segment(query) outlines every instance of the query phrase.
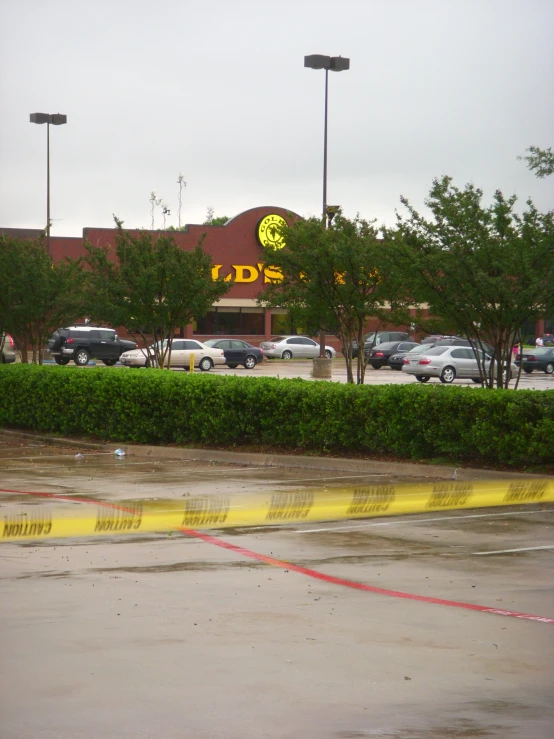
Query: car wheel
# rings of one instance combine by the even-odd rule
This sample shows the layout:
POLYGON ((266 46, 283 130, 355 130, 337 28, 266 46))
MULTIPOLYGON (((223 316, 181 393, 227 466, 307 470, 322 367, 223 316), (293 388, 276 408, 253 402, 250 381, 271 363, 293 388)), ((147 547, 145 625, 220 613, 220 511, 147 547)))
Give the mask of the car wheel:
POLYGON ((424 383, 428 382, 430 378, 427 376, 416 376, 416 380, 419 382, 424 383))
POLYGON ((326 358, 328 359, 332 359, 332 352, 330 350, 326 350, 325 353, 326 358))
POLYGON ((482 382, 480 378, 471 378, 473 383, 478 384, 482 384, 482 382))
POLYGON ((213 363, 211 359, 209 357, 205 357, 200 360, 199 367, 201 371, 209 371, 213 367, 213 363))
POLYGON ((256 366, 257 362, 255 357, 251 355, 248 355, 245 359, 244 363, 244 367, 247 369, 252 369, 256 366))
POLYGON ((282 359, 288 360, 292 359, 292 352, 288 350, 287 350, 282 353, 282 359))
POLYGON ((76 365, 80 366, 84 366, 88 364, 90 357, 89 351, 83 348, 82 349, 78 349, 74 356, 74 361, 76 365))
POLYGON ((69 363, 70 359, 66 357, 62 357, 56 356, 54 359, 57 364, 61 366, 65 366, 69 363))
POLYGON ((546 374, 553 374, 554 372, 554 363, 550 362, 548 363, 547 363, 544 370, 546 374))
POLYGON ((393 370, 401 372, 402 371, 402 367, 401 366, 399 367, 391 367, 392 370, 393 368, 393 370))
POLYGON ((227 363, 228 368, 234 369, 238 367, 238 364, 232 363, 227 363))
POLYGON ((117 360, 112 358, 113 359, 104 359, 103 362, 106 366, 113 366, 116 364, 117 360))
POLYGON ((524 371, 526 374, 530 374, 534 371, 531 369, 524 369, 524 371))
POLYGON ((150 368, 152 365, 150 358, 146 358, 145 361, 144 367, 146 368, 150 368))
POLYGON ((376 370, 378 370, 383 366, 379 363, 371 363, 372 368, 376 370))
POLYGON ((456 372, 454 368, 450 366, 446 366, 442 371, 440 377, 441 382, 448 384, 452 383, 456 376, 456 372))

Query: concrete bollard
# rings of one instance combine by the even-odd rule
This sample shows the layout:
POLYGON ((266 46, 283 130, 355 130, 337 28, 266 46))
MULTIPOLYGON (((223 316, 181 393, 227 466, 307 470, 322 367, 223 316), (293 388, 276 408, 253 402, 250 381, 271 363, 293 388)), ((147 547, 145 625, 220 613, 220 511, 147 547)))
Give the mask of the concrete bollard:
POLYGON ((319 379, 331 379, 332 373, 332 360, 325 358, 317 358, 313 360, 313 364, 312 377, 319 379))

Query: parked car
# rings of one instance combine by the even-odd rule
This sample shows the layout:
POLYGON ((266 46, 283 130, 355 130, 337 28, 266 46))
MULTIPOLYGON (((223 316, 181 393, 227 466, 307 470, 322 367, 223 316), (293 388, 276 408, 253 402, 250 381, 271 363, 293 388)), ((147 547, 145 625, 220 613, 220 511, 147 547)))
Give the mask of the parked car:
POLYGON ((9 334, 5 334, 4 339, 2 343, 0 355, 0 363, 5 364, 10 363, 14 363, 16 360, 15 347, 13 339, 9 334))
MULTIPOLYGON (((414 375, 419 382, 426 382, 432 377, 437 377, 444 383, 450 384, 456 379, 470 379, 477 384, 481 381, 477 359, 475 350, 470 347, 436 345, 431 348, 413 355, 407 354, 404 359, 402 371, 414 375)), ((481 359, 486 373, 490 363, 490 356, 481 351, 481 359)), ((517 371, 517 367, 512 363, 510 370, 512 377, 517 371)))
MULTIPOLYGON (((408 333, 395 331, 383 331, 381 332, 370 332, 364 335, 364 351, 367 356, 372 348, 386 342, 409 340, 410 338, 408 333)), ((352 341, 352 358, 356 358, 358 354, 358 345, 357 341, 352 341)), ((342 351, 346 356, 346 347, 342 346, 342 351)))
POLYGON ((252 369, 259 363, 263 362, 264 356, 262 350, 254 346, 243 340, 226 338, 228 339, 209 339, 204 342, 205 346, 223 350, 227 366, 232 369, 236 368, 239 364, 244 366, 247 369, 252 369))
MULTIPOLYGON (((170 367, 180 367, 186 369, 190 367, 191 354, 194 354, 194 366, 203 371, 209 371, 212 367, 224 365, 226 362, 223 350, 210 347, 196 340, 186 339, 174 339, 171 346, 170 367)), ((124 366, 133 367, 147 367, 151 366, 147 351, 142 349, 135 349, 121 354, 120 361, 124 366)))
POLYGON ((550 346, 554 345, 554 334, 550 333, 545 333, 542 335, 543 341, 545 346, 550 346))
POLYGON ((133 341, 120 339, 114 329, 103 327, 87 325, 79 325, 57 329, 48 341, 48 351, 58 365, 67 365, 71 359, 79 366, 87 365, 91 358, 102 360, 105 365, 112 366, 118 361, 122 353, 128 350, 136 348, 137 344, 133 341))
MULTIPOLYGON (((476 341, 473 342, 465 338, 453 336, 445 337, 434 342, 433 346, 455 346, 476 347, 478 342, 476 341)), ((486 342, 481 342, 480 347, 483 350, 488 354, 492 356, 494 355, 494 348, 486 342)))
POLYGON ((538 347, 534 349, 524 349, 523 354, 518 356, 515 360, 517 367, 522 363, 522 368, 525 373, 530 374, 535 370, 540 370, 548 374, 554 374, 554 347, 538 347))
MULTIPOLYGON (((264 356, 270 359, 275 358, 289 359, 306 358, 318 358, 320 349, 319 344, 309 337, 293 335, 295 336, 275 336, 266 341, 259 343, 264 356)), ((325 350, 326 357, 330 359, 336 356, 336 350, 332 347, 326 345, 325 350)))
POLYGON ((445 339, 454 339, 459 338, 452 335, 433 334, 425 337, 421 340, 420 344, 434 344, 439 341, 445 339))
POLYGON ((370 350, 368 357, 368 362, 375 370, 389 365, 389 360, 392 355, 400 353, 404 355, 415 347, 419 346, 416 342, 408 341, 397 341, 393 342, 386 342, 382 343, 370 350))
POLYGON ((401 371, 404 364, 404 359, 407 355, 411 357, 428 350, 434 345, 432 344, 417 344, 407 352, 397 352, 389 357, 388 363, 391 368, 396 371, 401 371))

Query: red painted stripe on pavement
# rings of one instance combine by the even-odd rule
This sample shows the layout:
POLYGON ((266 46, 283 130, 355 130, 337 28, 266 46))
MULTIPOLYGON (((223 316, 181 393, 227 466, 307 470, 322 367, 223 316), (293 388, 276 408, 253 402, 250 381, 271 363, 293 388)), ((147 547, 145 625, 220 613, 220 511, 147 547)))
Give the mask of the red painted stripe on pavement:
POLYGON ((540 622, 554 624, 554 618, 544 617, 474 604, 448 600, 381 588, 354 581, 348 580, 330 575, 286 561, 277 559, 242 547, 202 532, 190 529, 179 529, 179 531, 191 537, 199 538, 206 542, 234 552, 240 555, 277 567, 290 570, 309 577, 340 586, 386 596, 417 601, 425 603, 452 607, 540 622))
MULTIPOLYGON (((179 532, 233 552, 245 557, 257 560, 276 567, 293 571, 303 575, 329 583, 361 591, 436 605, 440 605, 510 617, 550 624, 554 624, 554 618, 545 617, 513 611, 488 607, 480 605, 425 596, 405 592, 386 589, 330 575, 250 550, 213 536, 196 530, 181 528, 179 532)), ((126 511, 130 510, 118 504, 87 498, 76 498, 54 493, 0 489, 0 491, 15 494, 23 494, 98 505, 126 511)))

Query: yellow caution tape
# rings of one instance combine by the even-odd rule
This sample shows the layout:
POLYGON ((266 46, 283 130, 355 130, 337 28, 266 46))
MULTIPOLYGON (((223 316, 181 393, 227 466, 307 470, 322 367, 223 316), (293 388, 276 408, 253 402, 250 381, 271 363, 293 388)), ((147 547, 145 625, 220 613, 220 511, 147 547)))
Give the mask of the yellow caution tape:
POLYGON ((34 539, 49 539, 158 532, 175 530, 259 526, 273 526, 286 524, 401 515, 437 511, 554 502, 554 479, 485 482, 465 482, 451 481, 412 485, 379 484, 319 491, 311 489, 250 495, 208 495, 191 497, 184 500, 173 500, 100 502, 96 505, 75 505, 78 501, 58 506, 16 506, 2 515, 0 540, 4 542, 34 539))

